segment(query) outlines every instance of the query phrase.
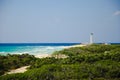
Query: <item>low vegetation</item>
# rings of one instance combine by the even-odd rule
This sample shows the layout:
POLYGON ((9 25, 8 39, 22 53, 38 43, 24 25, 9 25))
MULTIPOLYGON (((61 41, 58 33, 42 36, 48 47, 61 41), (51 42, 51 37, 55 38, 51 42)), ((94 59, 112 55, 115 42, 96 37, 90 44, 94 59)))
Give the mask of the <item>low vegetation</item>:
POLYGON ((10 69, 15 69, 23 66, 27 66, 31 64, 33 63, 31 62, 34 62, 36 58, 32 55, 24 54, 20 55, 16 54, 13 55, 9 54, 5 56, 4 55, 0 55, 0 75, 2 75, 7 71, 12 70, 10 69))
MULTIPOLYGON (((30 57, 24 60, 25 56, 20 62, 18 58, 14 58, 16 61, 16 59, 18 60, 17 63, 20 64, 19 67, 25 65, 31 65, 29 69, 25 73, 21 73, 5 75, 0 76, 0 80, 120 80, 120 45, 103 45, 93 44, 95 45, 90 45, 82 47, 77 47, 66 49, 52 53, 55 55, 63 54, 69 57, 65 58, 57 58, 53 57, 45 58, 38 59, 40 58, 34 58, 34 56, 28 55, 26 55, 30 57)), ((8 66, 10 68, 5 68, 8 67, 3 65, 11 60, 12 62, 13 60, 13 58, 9 58, 9 59, 7 58, 14 55, 8 55, 6 59, 5 56, 0 57, 0 71, 7 71, 4 69, 12 69, 13 65, 12 64, 8 66), (3 61, 5 62, 2 62, 3 61)))

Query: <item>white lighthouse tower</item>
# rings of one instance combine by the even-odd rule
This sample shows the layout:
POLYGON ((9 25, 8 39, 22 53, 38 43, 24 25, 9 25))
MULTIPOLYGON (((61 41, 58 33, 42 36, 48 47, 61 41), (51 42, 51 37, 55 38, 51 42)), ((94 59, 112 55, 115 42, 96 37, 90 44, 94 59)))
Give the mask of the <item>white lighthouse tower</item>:
POLYGON ((93 33, 91 33, 90 36, 90 44, 93 44, 93 33))

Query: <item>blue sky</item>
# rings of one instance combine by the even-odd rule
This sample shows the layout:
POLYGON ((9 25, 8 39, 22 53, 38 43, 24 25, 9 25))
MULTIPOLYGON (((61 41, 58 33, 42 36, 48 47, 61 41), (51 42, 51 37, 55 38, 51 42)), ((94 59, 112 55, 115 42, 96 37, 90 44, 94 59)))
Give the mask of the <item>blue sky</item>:
POLYGON ((29 42, 27 43, 34 42, 36 43, 41 42, 79 42, 84 43, 89 42, 89 36, 92 31, 94 34, 94 42, 120 42, 120 0, 0 0, 0 43, 24 43, 29 42))

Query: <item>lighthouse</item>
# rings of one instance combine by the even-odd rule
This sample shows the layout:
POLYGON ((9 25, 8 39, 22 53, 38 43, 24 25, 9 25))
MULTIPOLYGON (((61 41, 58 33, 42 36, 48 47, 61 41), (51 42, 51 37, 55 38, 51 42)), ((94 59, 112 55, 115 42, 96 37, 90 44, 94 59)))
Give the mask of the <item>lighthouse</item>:
POLYGON ((93 44, 93 33, 91 33, 90 36, 90 44, 93 44))

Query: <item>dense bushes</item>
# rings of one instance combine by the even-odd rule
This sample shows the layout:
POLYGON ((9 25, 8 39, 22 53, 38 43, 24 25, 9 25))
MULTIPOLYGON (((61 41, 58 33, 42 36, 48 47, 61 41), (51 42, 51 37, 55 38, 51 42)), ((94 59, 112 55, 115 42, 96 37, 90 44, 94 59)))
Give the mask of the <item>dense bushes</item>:
POLYGON ((1 80, 12 80, 10 79, 14 80, 18 79, 19 80, 63 80, 63 79, 65 80, 74 79, 78 80, 83 79, 81 80, 86 79, 86 80, 90 79, 93 79, 102 78, 114 80, 114 78, 115 78, 119 79, 120 73, 120 65, 114 62, 115 61, 111 61, 109 62, 114 63, 112 64, 108 63, 109 61, 100 61, 102 62, 97 62, 93 64, 85 63, 78 64, 64 65, 58 65, 54 64, 44 65, 42 67, 29 70, 26 72, 22 74, 14 74, 8 75, 5 77, 1 76, 0 79, 1 80))
MULTIPOLYGON (((58 51, 54 53, 55 55, 60 54, 64 54, 68 56, 70 57, 68 57, 63 59, 61 58, 56 58, 52 57, 48 58, 38 59, 30 58, 30 61, 31 67, 30 68, 27 72, 18 74, 13 74, 2 76, 1 75, 0 80, 107 80, 120 80, 120 46, 118 45, 98 45, 94 44, 96 45, 90 45, 83 47, 79 47, 67 49, 61 50, 63 51, 58 51), (31 62, 32 60, 32 64, 31 62)), ((5 67, 2 64, 0 67, 3 68, 5 67)), ((4 56, 0 58, 5 58, 5 56, 4 56)), ((29 62, 29 61, 27 58, 28 62, 29 62)), ((18 63, 21 64, 21 63, 22 62, 18 63)), ((27 65, 26 63, 25 65, 27 65)))
POLYGON ((9 54, 5 56, 1 55, 0 56, 0 75, 4 74, 4 72, 10 70, 10 69, 14 69, 18 68, 22 66, 30 65, 36 58, 34 56, 26 54, 18 55, 17 54, 11 55, 9 54))
POLYGON ((82 47, 74 47, 69 49, 65 49, 61 51, 57 51, 53 53, 56 54, 63 54, 67 55, 71 57, 71 56, 75 56, 83 54, 85 54, 85 55, 89 53, 89 54, 93 54, 106 53, 112 50, 114 51, 118 51, 115 49, 118 49, 119 50, 118 53, 120 50, 119 51, 120 47, 120 46, 116 45, 106 45, 100 44, 102 45, 95 44, 93 45, 89 45, 82 47))
POLYGON ((43 58, 35 60, 30 67, 30 69, 37 68, 38 68, 44 65, 53 64, 59 64, 61 61, 61 59, 57 59, 53 57, 49 57, 51 58, 43 58))

